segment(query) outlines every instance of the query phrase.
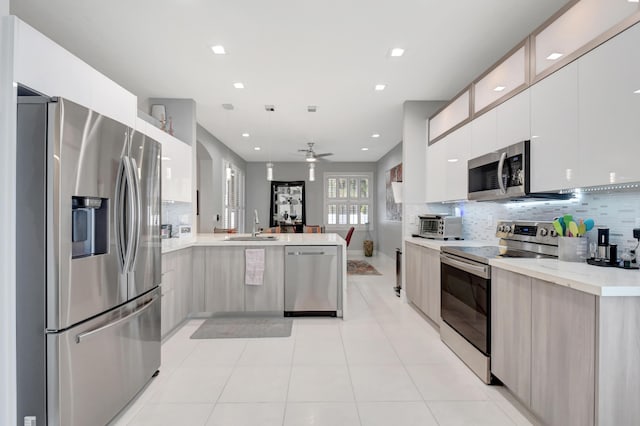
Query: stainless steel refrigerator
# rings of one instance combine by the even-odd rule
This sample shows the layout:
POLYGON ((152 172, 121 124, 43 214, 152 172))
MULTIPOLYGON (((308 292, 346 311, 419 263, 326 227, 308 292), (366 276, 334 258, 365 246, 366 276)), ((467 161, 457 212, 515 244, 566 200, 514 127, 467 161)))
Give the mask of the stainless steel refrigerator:
MULTIPOLYGON (((18 422, 35 417, 37 425, 100 425, 108 423, 148 382, 160 367, 160 311, 161 251, 160 228, 160 144, 116 121, 65 99, 20 95, 17 107, 17 246, 17 292, 16 296, 17 336, 18 422)), ((19 94, 35 95, 20 87, 19 94)))

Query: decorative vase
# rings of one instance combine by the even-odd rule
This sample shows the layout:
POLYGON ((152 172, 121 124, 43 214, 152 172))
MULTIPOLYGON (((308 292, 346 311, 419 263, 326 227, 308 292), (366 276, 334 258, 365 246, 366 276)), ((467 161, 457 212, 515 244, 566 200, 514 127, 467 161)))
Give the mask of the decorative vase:
POLYGON ((366 257, 370 257, 374 254, 373 253, 374 244, 372 240, 365 240, 363 242, 363 246, 364 254, 366 257))

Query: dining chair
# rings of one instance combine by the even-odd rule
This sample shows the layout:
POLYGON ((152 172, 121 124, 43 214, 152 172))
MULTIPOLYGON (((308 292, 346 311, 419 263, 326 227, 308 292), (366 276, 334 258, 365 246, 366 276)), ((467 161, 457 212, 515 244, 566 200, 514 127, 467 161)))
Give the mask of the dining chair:
POLYGON ((277 233, 281 233, 281 229, 280 226, 274 226, 276 227, 266 228, 264 229, 260 232, 268 234, 277 233))
POLYGON ((352 236, 355 229, 353 226, 351 227, 350 227, 345 238, 346 244, 347 242, 347 247, 349 247, 352 236))

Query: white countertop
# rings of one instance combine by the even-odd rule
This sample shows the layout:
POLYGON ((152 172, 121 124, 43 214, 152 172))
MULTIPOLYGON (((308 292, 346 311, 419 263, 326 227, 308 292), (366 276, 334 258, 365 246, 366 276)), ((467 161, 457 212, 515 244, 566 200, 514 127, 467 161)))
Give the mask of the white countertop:
POLYGON ((427 239, 419 237, 406 237, 404 241, 408 242, 425 247, 433 249, 438 250, 443 246, 471 246, 475 247, 486 246, 497 246, 497 239, 493 241, 471 240, 441 240, 427 239))
POLYGON ((276 236, 278 240, 268 241, 229 241, 229 238, 240 236, 250 236, 250 234, 198 234, 197 236, 189 238, 174 238, 162 240, 162 254, 190 247, 205 246, 274 246, 297 245, 334 245, 346 246, 345 240, 337 234, 331 233, 282 233, 280 234, 262 234, 276 236))
POLYGON ((626 270, 619 268, 600 267, 578 262, 568 262, 551 259, 496 258, 490 260, 490 265, 496 267, 525 275, 599 296, 640 296, 640 270, 626 270))

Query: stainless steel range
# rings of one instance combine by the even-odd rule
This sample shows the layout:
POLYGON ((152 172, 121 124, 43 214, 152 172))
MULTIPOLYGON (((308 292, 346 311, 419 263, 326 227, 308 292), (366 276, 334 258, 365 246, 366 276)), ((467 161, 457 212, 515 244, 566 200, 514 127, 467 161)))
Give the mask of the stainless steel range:
POLYGON ((441 308, 442 322, 440 331, 442 340, 486 383, 491 383, 490 363, 491 274, 490 259, 502 257, 524 258, 557 257, 557 235, 553 229, 552 222, 540 221, 500 221, 497 225, 496 236, 500 238, 498 246, 442 246, 441 251, 441 308))

